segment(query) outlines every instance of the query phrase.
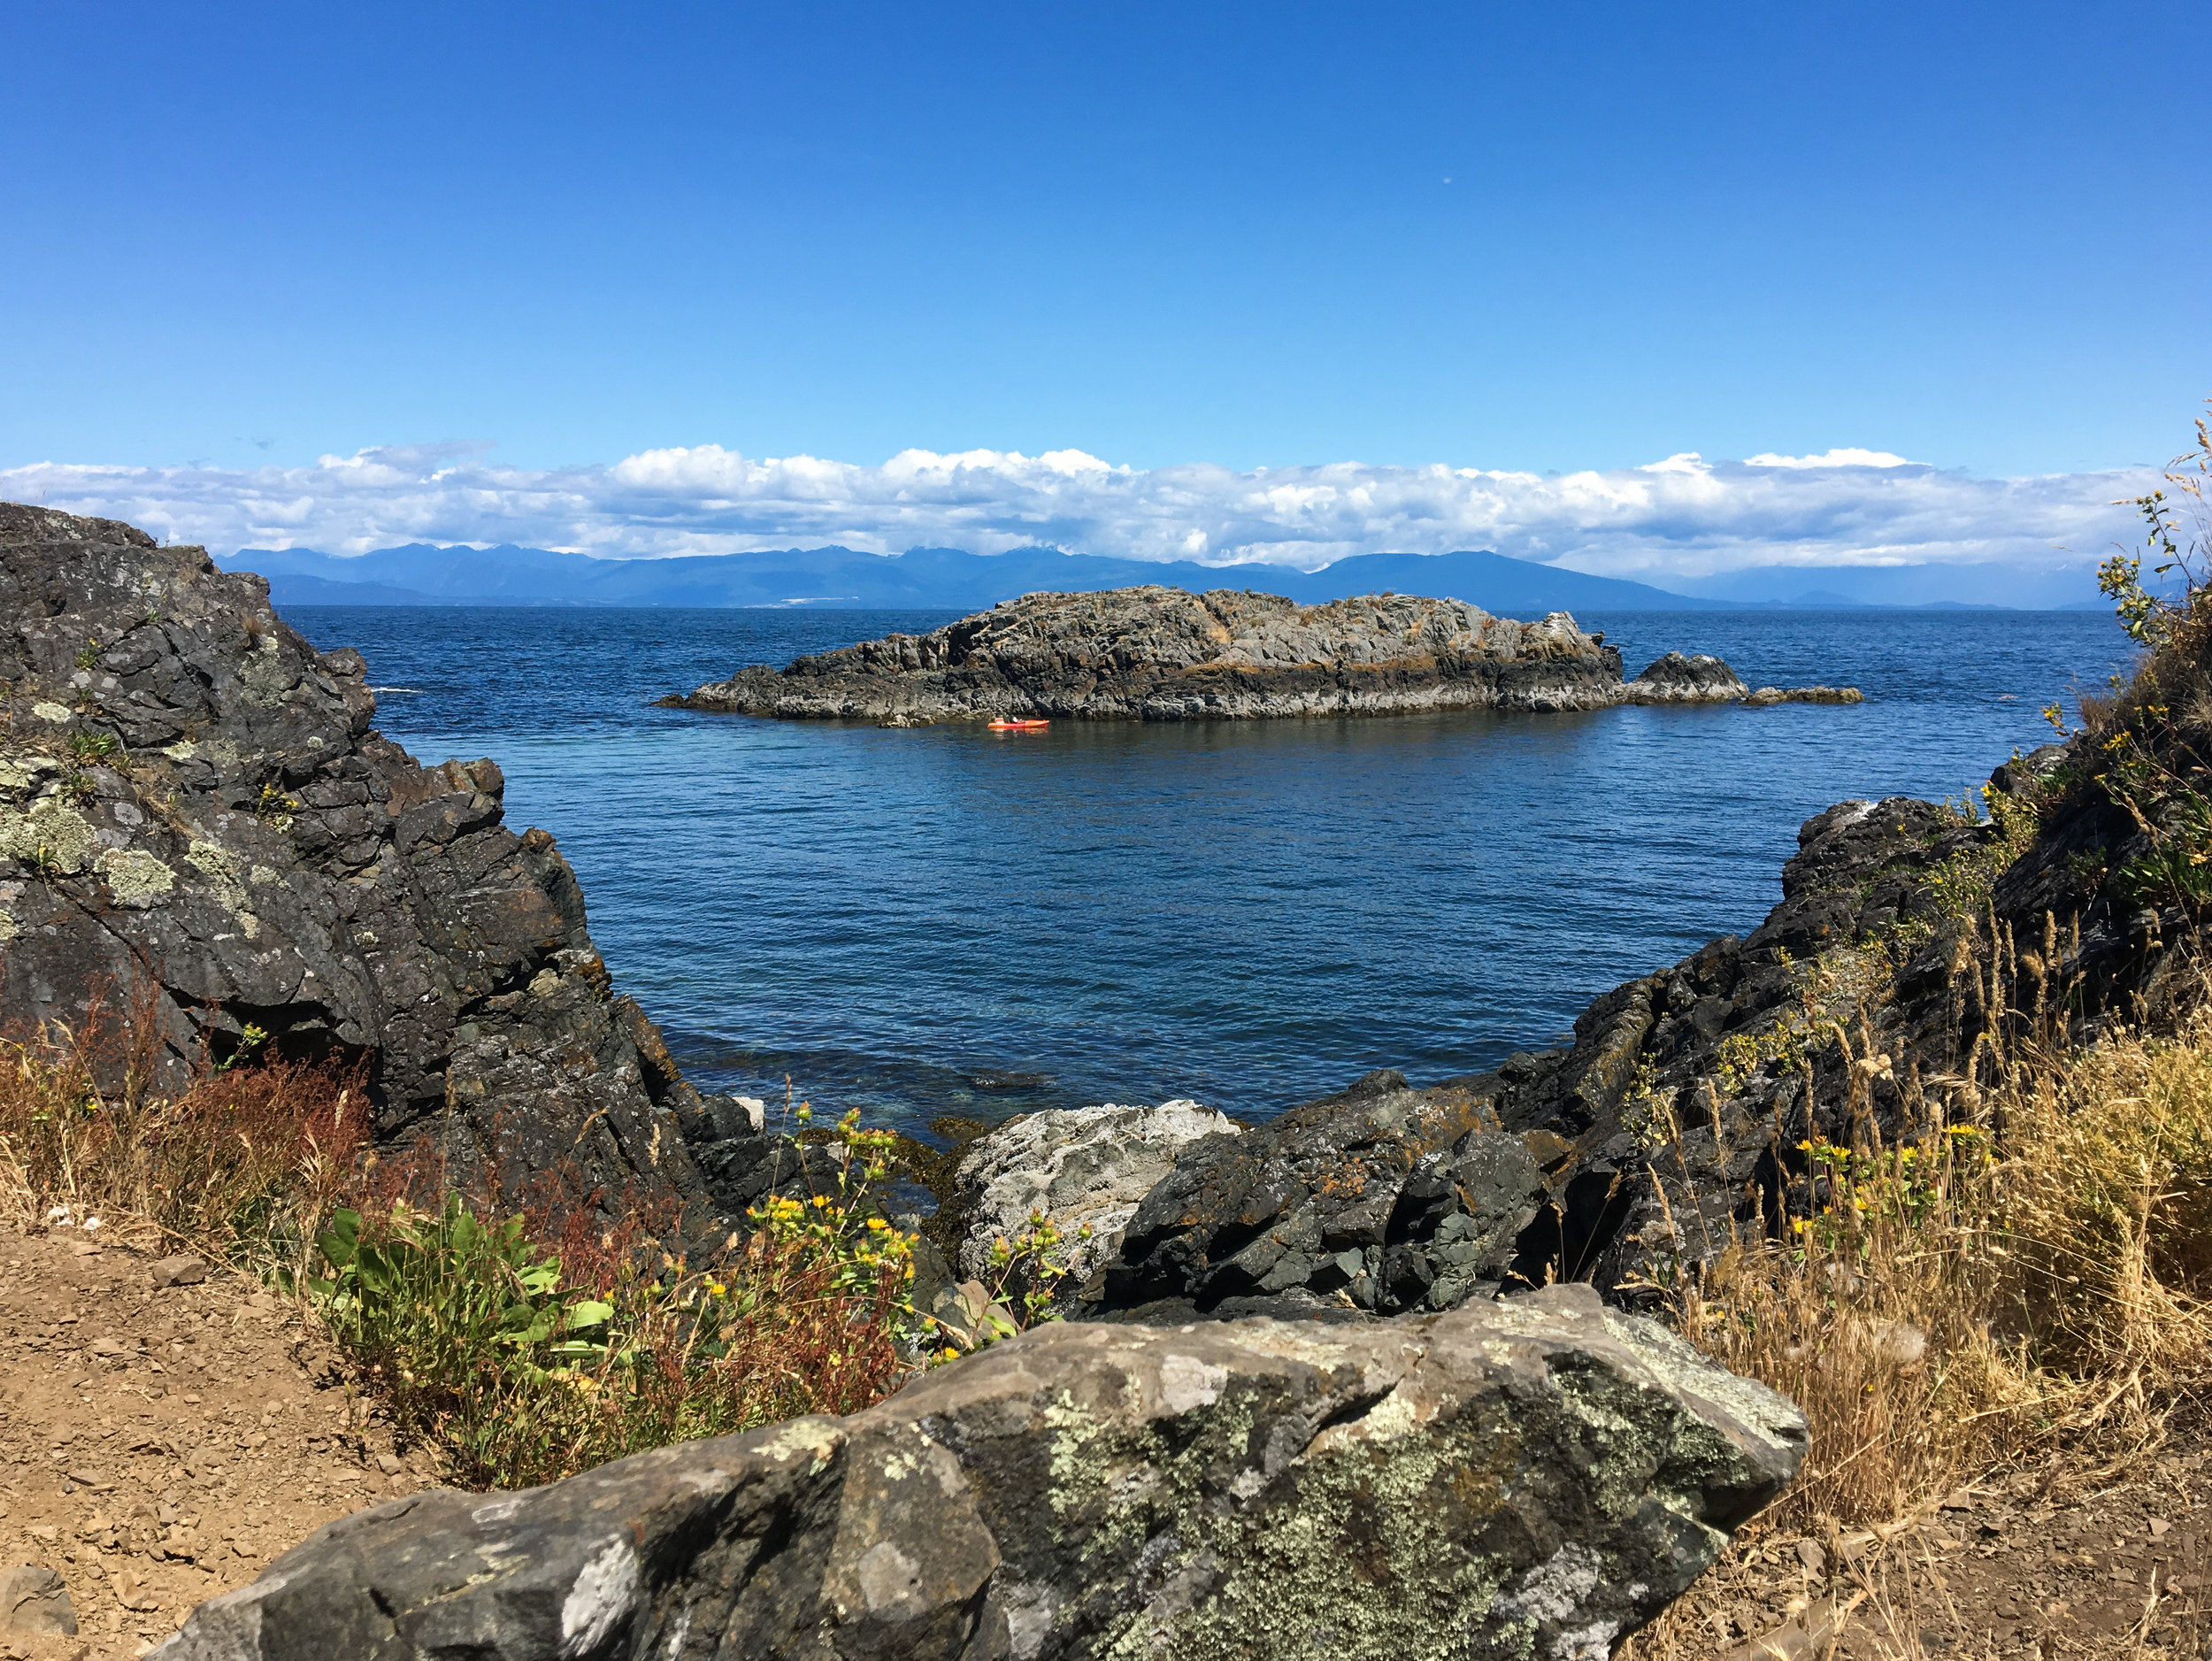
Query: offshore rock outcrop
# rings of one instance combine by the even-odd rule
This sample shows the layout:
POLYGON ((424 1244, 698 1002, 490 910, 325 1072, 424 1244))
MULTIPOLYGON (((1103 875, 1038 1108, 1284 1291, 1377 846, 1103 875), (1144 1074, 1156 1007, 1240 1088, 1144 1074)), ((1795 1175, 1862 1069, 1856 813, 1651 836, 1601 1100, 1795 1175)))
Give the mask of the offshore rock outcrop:
POLYGON ((261 578, 219 572, 198 547, 164 547, 127 524, 0 504, 0 1014, 12 1022, 81 1022, 97 998, 117 1007, 145 996, 164 1044, 157 1064, 176 1079, 205 1052, 225 1060, 263 1033, 275 1054, 365 1059, 381 1139, 434 1134, 458 1174, 501 1159, 517 1175, 568 1162, 611 1196, 704 1199, 674 1113, 697 1102, 639 1007, 612 992, 573 873, 544 831, 517 834, 503 823, 501 770, 488 760, 425 767, 376 732, 363 659, 349 649, 321 654, 271 612, 261 578))
POLYGON ((1170 1661, 1256 1661, 1324 1653, 1353 1661, 1435 1661, 1601 1656, 1680 1592, 1793 1473, 1806 1447, 1804 1419, 1780 1396, 1722 1372, 1655 1325, 1607 1309, 1579 1286, 1396 1322, 1335 1328, 1255 1320, 1181 1328, 1049 1325, 923 1378, 875 1409, 636 1456, 547 1488, 506 1496, 429 1492, 328 1526, 245 1588, 201 1605, 157 1661, 343 1661, 374 1656, 468 1656, 488 1661, 817 1656, 851 1661, 1058 1661, 1140 1654, 1170 1661))
POLYGON ((780 671, 760 665, 662 702, 668 706, 797 719, 853 719, 899 726, 990 718, 1055 717, 1172 720, 1386 713, 1480 708, 1523 711, 1591 710, 1626 704, 1720 703, 1741 699, 1750 689, 1718 658, 1671 654, 1625 682, 1619 652, 1559 611, 1532 624, 1499 619, 1460 601, 1385 594, 1304 607, 1279 596, 1226 589, 1195 595, 1160 586, 1099 592, 1026 595, 922 636, 901 634, 796 660, 780 671))

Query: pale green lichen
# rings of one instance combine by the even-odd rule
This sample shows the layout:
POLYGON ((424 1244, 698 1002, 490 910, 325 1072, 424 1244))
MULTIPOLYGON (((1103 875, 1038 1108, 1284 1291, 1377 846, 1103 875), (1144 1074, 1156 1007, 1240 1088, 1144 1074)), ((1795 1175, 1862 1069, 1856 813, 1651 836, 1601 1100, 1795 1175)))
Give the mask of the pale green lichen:
POLYGON ((120 906, 142 909, 156 904, 175 888, 176 873, 160 859, 142 850, 108 850, 96 859, 95 866, 105 880, 114 902, 120 906))
POLYGON ((1161 1462, 1177 1503, 1170 1518, 1152 1519, 1151 1542, 1171 1537, 1180 1549, 1154 1573, 1166 1587, 1151 1606, 1118 1622, 1101 1653, 1135 1661, 1223 1661, 1250 1656, 1325 1655, 1348 1661, 1440 1661, 1470 1653, 1470 1634, 1486 1627, 1493 1653, 1511 1654, 1533 1642, 1534 1624, 1494 1611, 1513 1564, 1509 1557, 1471 1549, 1469 1523, 1500 1505, 1519 1451, 1513 1426, 1459 1424, 1421 1436, 1405 1435, 1398 1420, 1413 1417, 1409 1403, 1386 1396, 1380 1433, 1329 1437, 1327 1448, 1294 1460, 1288 1476, 1294 1491, 1258 1510, 1226 1513, 1200 1499, 1205 1465, 1245 1445, 1251 1415, 1223 1403, 1224 1450, 1211 1425, 1193 1447, 1161 1462))
POLYGON ((248 899, 234 855, 213 842, 195 839, 190 843, 187 859, 204 876, 211 892, 225 908, 234 911, 244 911, 248 899))
POLYGON ((274 635, 264 636, 260 650, 251 654, 241 672, 246 702, 263 707, 278 706, 295 682, 293 676, 278 655, 274 635))
POLYGON ((50 701, 38 701, 32 705, 33 714, 43 720, 56 724, 65 724, 73 719, 72 711, 65 706, 50 701))
POLYGON ((807 1417, 787 1422, 754 1448, 757 1454, 782 1464, 803 1456, 809 1459, 810 1474, 825 1470, 844 1443, 845 1436, 835 1421, 818 1417, 807 1417))
POLYGON ((225 908, 236 915, 241 931, 249 940, 258 939, 260 919, 248 907, 248 896, 241 878, 236 857, 217 843, 196 839, 190 843, 188 860, 204 875, 210 891, 225 908))
POLYGON ((88 819, 57 798, 50 797, 38 801, 23 812, 0 809, 0 853, 55 874, 72 875, 82 870, 96 848, 96 830, 88 819))
POLYGON ((57 759, 32 752, 9 752, 0 755, 0 790, 19 799, 34 793, 43 776, 65 771, 57 759))
MULTIPOLYGON (((1028 1620, 1089 1622, 1100 1655, 1125 1661, 1246 1661, 1252 1657, 1325 1656, 1332 1661, 1445 1661, 1448 1657, 1593 1657, 1710 1563, 1726 1537, 1702 1519, 1706 1492, 1740 1485, 1745 1454, 1678 1396, 1713 1398, 1709 1368, 1690 1378, 1638 1330, 1614 1333, 1661 1375, 1646 1377, 1571 1349, 1537 1357, 1524 1341, 1481 1346, 1497 1369, 1495 1392, 1437 1395, 1423 1380, 1417 1350, 1397 1377, 1364 1380, 1371 1403, 1287 1449, 1272 1444, 1296 1420, 1266 1406, 1267 1392, 1232 1387, 1217 1401, 1162 1418, 1063 1393, 1042 1411, 1049 1433, 1047 1494, 1057 1541, 1076 1542, 1087 1584, 1141 1585, 1147 1604, 1107 1617, 1088 1599, 1028 1620), (1580 1555, 1530 1560, 1529 1519, 1544 1511, 1542 1473, 1567 1461, 1601 1526, 1580 1555), (1505 1388, 1502 1374, 1525 1374, 1532 1361, 1548 1385, 1505 1388)), ((1503 1325, 1556 1327, 1556 1317, 1533 1308, 1505 1314, 1503 1325)))

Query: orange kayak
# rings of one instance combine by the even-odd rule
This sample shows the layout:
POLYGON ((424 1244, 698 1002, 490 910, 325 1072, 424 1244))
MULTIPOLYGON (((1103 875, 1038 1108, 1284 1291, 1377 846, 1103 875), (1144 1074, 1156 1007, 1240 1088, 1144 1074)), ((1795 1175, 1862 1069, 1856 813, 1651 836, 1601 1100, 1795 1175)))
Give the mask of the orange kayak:
POLYGON ((987 724, 988 730, 998 731, 1014 731, 1040 730, 1048 727, 1050 720, 1044 719, 995 719, 987 724))

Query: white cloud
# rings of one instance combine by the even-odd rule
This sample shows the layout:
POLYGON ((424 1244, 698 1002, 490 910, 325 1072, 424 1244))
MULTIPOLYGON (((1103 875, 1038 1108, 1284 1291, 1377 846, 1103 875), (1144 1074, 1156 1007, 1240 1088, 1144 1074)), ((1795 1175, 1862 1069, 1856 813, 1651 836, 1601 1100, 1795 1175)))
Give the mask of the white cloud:
POLYGON ((2075 564, 2129 536, 2127 511, 2110 504, 2149 488, 2150 475, 2122 473, 1982 479, 1863 449, 1715 462, 1689 452, 1637 467, 1561 474, 1340 463, 1240 472, 1199 462, 1139 471, 1071 450, 1044 453, 905 451, 873 467, 809 457, 754 459, 712 444, 643 451, 611 465, 534 472, 494 464, 480 445, 390 447, 288 469, 138 468, 51 462, 0 470, 0 496, 129 520, 166 536, 227 552, 242 547, 307 547, 343 554, 408 542, 518 543, 611 556, 658 556, 835 544, 882 552, 929 544, 994 553, 1033 543, 1143 559, 1266 560, 1310 569, 1352 554, 1483 549, 1609 575, 1689 579, 1754 565, 2075 564))
POLYGON ((1889 468, 1911 466, 1915 465, 1906 458, 1888 452, 1853 448, 1832 449, 1817 456, 1793 457, 1764 453, 1747 458, 1746 465, 1799 469, 1850 467, 1889 468))

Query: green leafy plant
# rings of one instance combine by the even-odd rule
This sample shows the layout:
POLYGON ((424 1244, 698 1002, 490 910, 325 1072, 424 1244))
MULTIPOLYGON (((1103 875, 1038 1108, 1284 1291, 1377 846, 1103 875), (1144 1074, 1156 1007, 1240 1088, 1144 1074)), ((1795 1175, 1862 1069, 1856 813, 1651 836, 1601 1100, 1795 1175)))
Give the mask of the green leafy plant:
POLYGON ((316 1244, 328 1273, 307 1279, 303 1288, 340 1341, 387 1371, 387 1386, 435 1418, 472 1390, 487 1364, 533 1381, 547 1368, 599 1358, 605 1345, 588 1335, 603 1328, 614 1308, 602 1300, 563 1296, 560 1262, 529 1239, 519 1214, 492 1223, 480 1222, 458 1194, 449 1194, 438 1211, 420 1213, 401 1202, 369 1227, 357 1209, 340 1208, 316 1244))
POLYGON ((235 1042, 227 1057, 213 1064, 212 1072, 221 1073, 262 1059, 270 1037, 269 1033, 250 1020, 242 1024, 235 1042))
POLYGON ((985 1278, 955 1288, 962 1316, 958 1325, 939 1320, 933 1323, 944 1342, 935 1359, 945 1361, 1008 1339, 1035 1326, 1062 1319, 1056 1306, 1060 1290, 1073 1273, 1071 1257, 1077 1243, 1092 1238, 1090 1225, 1083 1224, 1070 1235, 1038 1210, 1032 1210, 1023 1228, 1013 1236, 995 1238, 988 1250, 985 1278))
POLYGON ((82 729, 71 733, 68 743, 70 753, 81 763, 99 763, 110 761, 120 755, 123 748, 119 739, 111 734, 82 729))
POLYGON ((89 639, 75 656, 75 665, 79 670, 88 671, 96 666, 102 649, 99 642, 96 639, 89 639))
POLYGON ((867 1187, 884 1174, 891 1134, 864 1130, 853 1112, 835 1126, 835 1167, 826 1193, 772 1196, 749 1214, 752 1230, 715 1242, 665 1245, 644 1228, 652 1210, 623 1203, 619 1225, 595 1227, 597 1197, 566 1191, 553 1198, 449 1192, 434 1163, 426 1180, 441 1197, 433 1210, 393 1198, 349 1207, 319 1239, 319 1272, 301 1284, 405 1431, 440 1444, 457 1479, 506 1488, 545 1481, 638 1450, 733 1432, 808 1412, 850 1413, 872 1403, 910 1370, 923 1332, 910 1299, 912 1241, 875 1213, 867 1187))

